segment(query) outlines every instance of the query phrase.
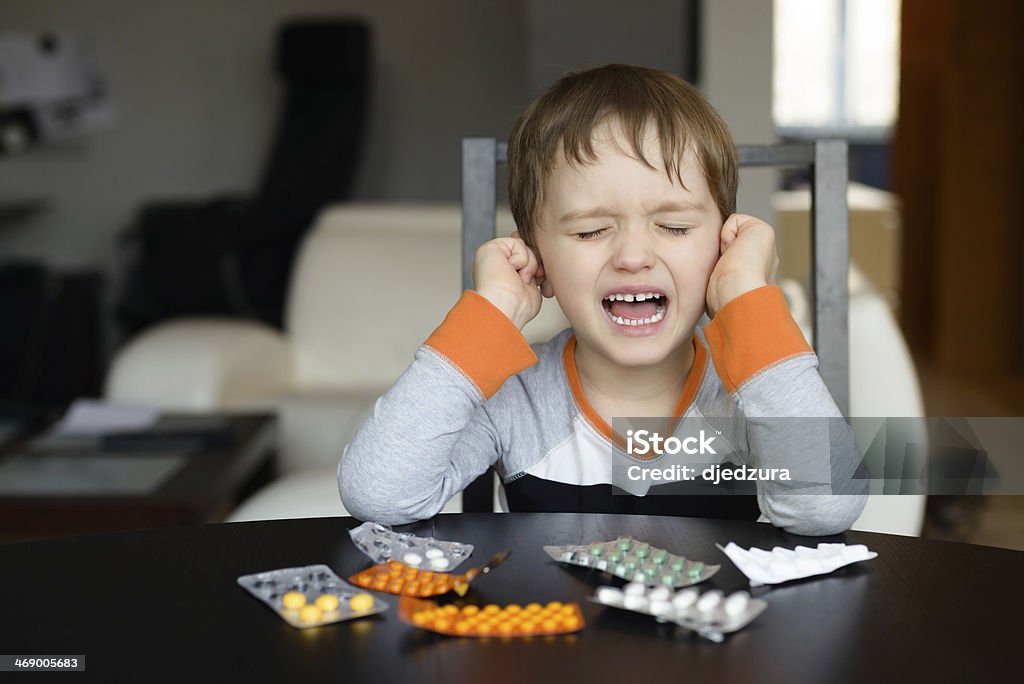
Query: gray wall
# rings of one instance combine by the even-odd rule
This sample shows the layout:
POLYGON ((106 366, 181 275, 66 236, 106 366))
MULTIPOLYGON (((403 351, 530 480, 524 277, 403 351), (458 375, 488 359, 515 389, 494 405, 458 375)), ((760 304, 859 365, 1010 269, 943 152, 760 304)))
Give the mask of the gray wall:
POLYGON ((47 195, 54 207, 36 218, 0 227, 0 260, 15 255, 44 258, 60 266, 99 263, 108 268, 112 260, 112 238, 144 200, 160 196, 203 196, 223 192, 247 192, 256 185, 275 121, 278 85, 272 73, 270 47, 275 26, 286 17, 307 14, 349 14, 365 16, 373 27, 375 43, 373 100, 366 147, 355 197, 366 200, 453 200, 458 198, 459 139, 464 135, 507 131, 525 100, 523 5, 516 2, 468 0, 395 1, 237 0, 154 2, 106 0, 4 0, 0 5, 0 28, 35 28, 57 26, 76 32, 106 74, 119 119, 113 127, 90 138, 0 162, 0 194, 9 197, 47 195))
MULTIPOLYGON (((61 27, 76 32, 106 74, 119 119, 112 128, 80 141, 39 149, 23 157, 0 161, 0 197, 48 196, 53 208, 33 218, 0 225, 0 261, 16 256, 39 257, 58 266, 97 265, 112 275, 115 234, 128 224, 141 202, 157 197, 184 196, 203 197, 222 192, 248 192, 256 184, 275 120, 278 86, 272 74, 270 49, 275 25, 289 16, 315 14, 366 16, 374 30, 375 54, 372 109, 356 199, 397 201, 458 200, 459 139, 465 135, 505 135, 519 111, 554 78, 569 67, 624 60, 678 71, 681 63, 684 13, 676 0, 562 0, 438 0, 410 2, 391 0, 238 0, 155 2, 120 0, 4 0, 0 5, 0 29, 61 27)), ((738 143, 771 141, 771 2, 704 0, 703 87, 731 124, 738 143)), ((741 209, 769 216, 768 194, 775 179, 771 171, 743 177, 741 209)))

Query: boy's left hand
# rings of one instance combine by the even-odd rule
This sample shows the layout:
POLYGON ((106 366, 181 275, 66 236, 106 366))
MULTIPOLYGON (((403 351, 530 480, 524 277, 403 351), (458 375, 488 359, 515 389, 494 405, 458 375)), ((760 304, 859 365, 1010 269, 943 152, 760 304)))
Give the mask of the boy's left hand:
POLYGON ((710 277, 707 292, 707 313, 712 318, 731 300, 747 292, 766 285, 774 279, 779 262, 775 245, 775 234, 772 227, 758 218, 742 214, 733 214, 724 222, 720 236, 720 257, 710 277))

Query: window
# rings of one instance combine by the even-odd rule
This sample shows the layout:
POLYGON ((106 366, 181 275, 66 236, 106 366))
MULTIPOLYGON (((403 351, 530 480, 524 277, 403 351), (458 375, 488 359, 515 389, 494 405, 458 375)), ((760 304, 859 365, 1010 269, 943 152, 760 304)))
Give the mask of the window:
POLYGON ((790 138, 836 136, 860 140, 886 140, 895 123, 898 106, 900 0, 774 0, 773 120, 780 135, 790 138))

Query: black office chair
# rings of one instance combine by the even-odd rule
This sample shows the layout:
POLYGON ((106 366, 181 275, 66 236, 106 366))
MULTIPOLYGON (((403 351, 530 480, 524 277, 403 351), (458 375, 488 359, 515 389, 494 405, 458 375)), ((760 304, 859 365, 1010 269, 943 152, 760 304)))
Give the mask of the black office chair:
MULTIPOLYGON (((819 371, 843 415, 849 415, 848 277, 849 266, 847 186, 848 182, 847 143, 843 140, 819 140, 812 143, 738 147, 740 166, 809 167, 811 179, 811 284, 813 344, 819 360, 819 371)), ((473 289, 472 268, 474 254, 483 243, 495 237, 497 168, 507 161, 507 144, 492 138, 467 138, 463 140, 462 183, 462 241, 463 285, 464 289, 473 289)), ((494 475, 488 471, 463 491, 463 510, 467 512, 488 512, 492 510, 494 475)))
POLYGON ((125 338, 163 319, 188 315, 225 315, 259 319, 280 327, 293 258, 302 238, 322 206, 350 198, 357 170, 367 117, 372 56, 370 26, 358 19, 289 20, 278 32, 274 66, 284 85, 282 106, 276 133, 259 188, 252 197, 221 197, 196 201, 156 201, 143 205, 136 220, 122 238, 128 270, 116 313, 125 338))

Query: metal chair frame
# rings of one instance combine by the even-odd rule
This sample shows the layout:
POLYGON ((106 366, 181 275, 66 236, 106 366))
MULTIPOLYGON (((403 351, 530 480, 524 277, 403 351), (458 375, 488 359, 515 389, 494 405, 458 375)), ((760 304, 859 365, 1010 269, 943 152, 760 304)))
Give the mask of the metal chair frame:
MULTIPOLYGON (((811 175, 811 268, 812 330, 814 346, 819 360, 819 371, 843 415, 849 415, 848 293, 847 276, 849 265, 847 188, 848 182, 847 141, 830 139, 804 143, 738 147, 740 167, 808 167, 811 175)), ((481 245, 495 236, 497 171, 499 165, 507 162, 507 144, 494 138, 463 138, 462 157, 462 282, 465 289, 473 289, 472 268, 474 255, 481 245)), ((489 512, 492 508, 492 484, 486 473, 463 492, 463 510, 467 512, 489 512)))

